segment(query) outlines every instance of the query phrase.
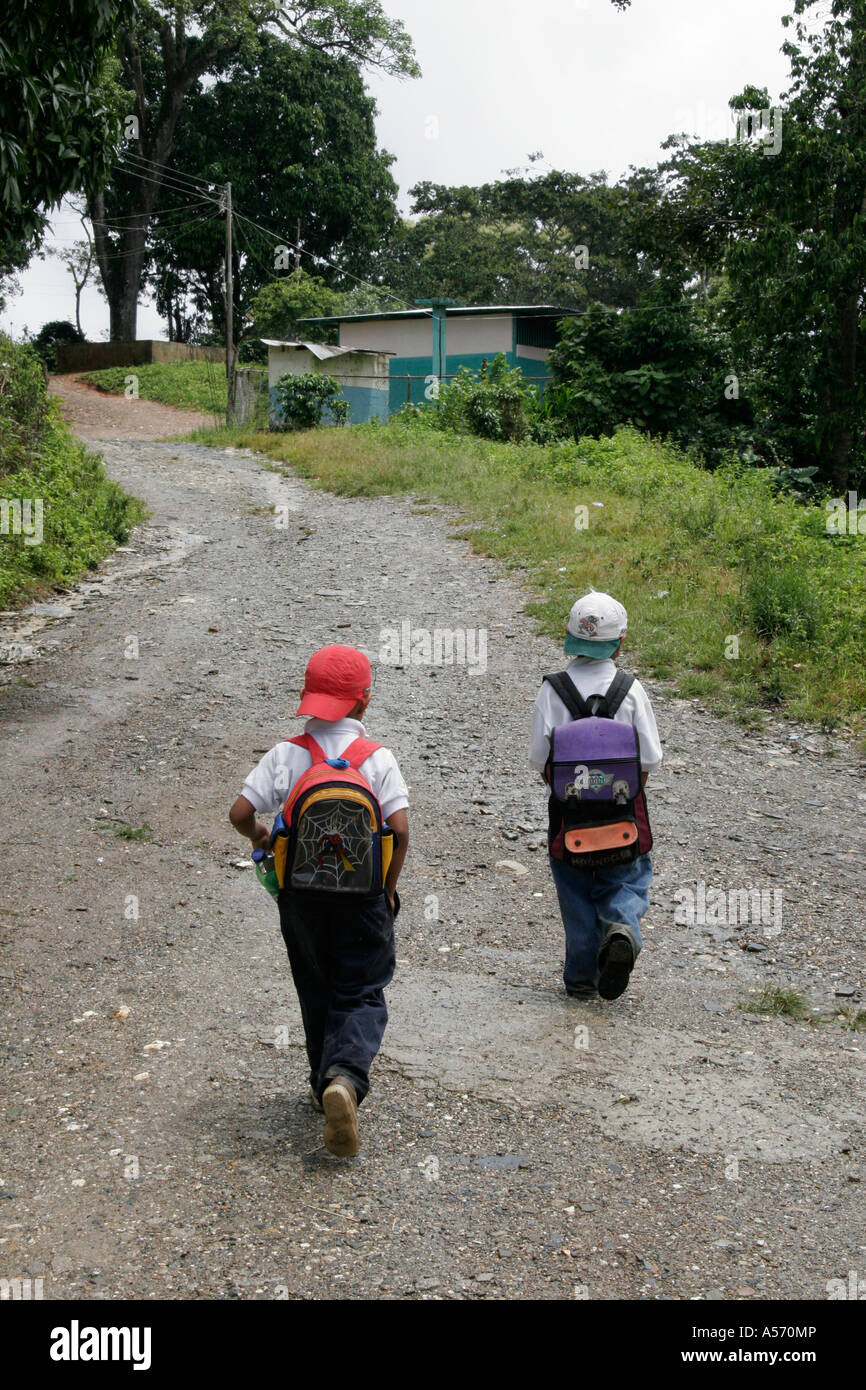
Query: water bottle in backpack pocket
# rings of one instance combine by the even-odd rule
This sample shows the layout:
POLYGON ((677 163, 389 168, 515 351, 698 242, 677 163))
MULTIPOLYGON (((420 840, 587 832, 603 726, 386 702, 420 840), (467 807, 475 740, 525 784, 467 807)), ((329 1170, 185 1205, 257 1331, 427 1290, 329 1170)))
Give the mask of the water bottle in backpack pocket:
POLYGON ((620 670, 606 694, 582 698, 565 672, 545 677, 573 716, 573 721, 553 729, 550 755, 545 774, 551 789, 551 855, 576 867, 587 869, 630 863, 652 846, 644 801, 638 732, 632 725, 613 718, 635 679, 620 670))

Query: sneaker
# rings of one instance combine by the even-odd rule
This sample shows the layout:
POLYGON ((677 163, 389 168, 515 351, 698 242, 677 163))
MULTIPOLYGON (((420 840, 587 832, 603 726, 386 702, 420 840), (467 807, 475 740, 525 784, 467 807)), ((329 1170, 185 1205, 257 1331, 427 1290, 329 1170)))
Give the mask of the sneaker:
POLYGON ((598 990, 600 997, 607 1000, 616 999, 624 993, 628 986, 630 975, 635 963, 634 949, 631 941, 627 935, 613 930, 603 943, 598 956, 600 972, 598 990))
POLYGON ((322 1103, 326 1119, 324 1134, 324 1143, 329 1152, 338 1157, 354 1157, 359 1151, 358 1107, 356 1093, 352 1082, 344 1076, 338 1076, 329 1083, 322 1096, 322 1103))
POLYGON ((312 1106, 319 1113, 324 1113, 324 1108, 316 1092, 311 1085, 309 1089, 309 1095, 312 1106))

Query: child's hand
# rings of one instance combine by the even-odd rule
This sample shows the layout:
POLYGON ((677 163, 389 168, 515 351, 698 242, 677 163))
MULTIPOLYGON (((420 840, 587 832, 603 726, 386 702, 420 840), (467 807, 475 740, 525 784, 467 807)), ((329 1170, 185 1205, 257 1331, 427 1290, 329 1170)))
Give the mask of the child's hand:
POLYGON ((266 850, 269 848, 271 833, 269 829, 257 822, 255 829, 256 833, 252 841, 253 850, 260 848, 266 850))

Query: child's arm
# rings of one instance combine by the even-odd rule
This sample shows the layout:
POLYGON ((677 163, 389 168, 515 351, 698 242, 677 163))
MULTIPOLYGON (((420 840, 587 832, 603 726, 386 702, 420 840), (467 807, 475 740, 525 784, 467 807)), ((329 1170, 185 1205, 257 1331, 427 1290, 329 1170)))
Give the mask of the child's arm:
POLYGON ((238 833, 251 840, 254 848, 258 847, 267 848, 271 833, 269 829, 257 821, 255 808, 247 798, 241 795, 236 800, 229 813, 229 819, 238 833))
POLYGON ((395 834, 395 843, 392 858, 387 874, 385 888, 392 910, 395 905, 395 894, 399 877, 405 860, 409 845, 409 833, 408 816, 405 808, 397 811, 392 812, 388 819, 388 824, 395 834))

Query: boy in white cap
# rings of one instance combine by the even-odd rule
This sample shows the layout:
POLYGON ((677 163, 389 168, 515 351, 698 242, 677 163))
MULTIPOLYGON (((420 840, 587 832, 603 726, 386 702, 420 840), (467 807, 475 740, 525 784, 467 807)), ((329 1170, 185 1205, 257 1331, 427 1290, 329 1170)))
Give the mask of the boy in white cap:
MULTIPOLYGON (((634 803, 639 855, 632 862, 587 869, 575 867, 564 857, 561 813, 553 796, 550 801, 549 830, 550 862, 566 935, 565 986, 570 997, 617 999, 625 990, 642 943, 639 924, 648 907, 652 867, 649 851, 652 845, 643 787, 634 803)), ((608 693, 618 673, 614 661, 629 623, 625 607, 608 594, 590 591, 571 609, 564 651, 572 659, 563 675, 583 701, 608 693)), ((612 718, 632 725, 637 731, 643 786, 649 773, 661 767, 662 751, 650 699, 638 680, 620 675, 619 686, 628 688, 612 718)), ((548 781, 545 771, 550 757, 552 731, 576 718, 549 680, 545 680, 536 700, 529 755, 532 766, 548 781)), ((563 690, 572 704, 568 687, 563 690)))

